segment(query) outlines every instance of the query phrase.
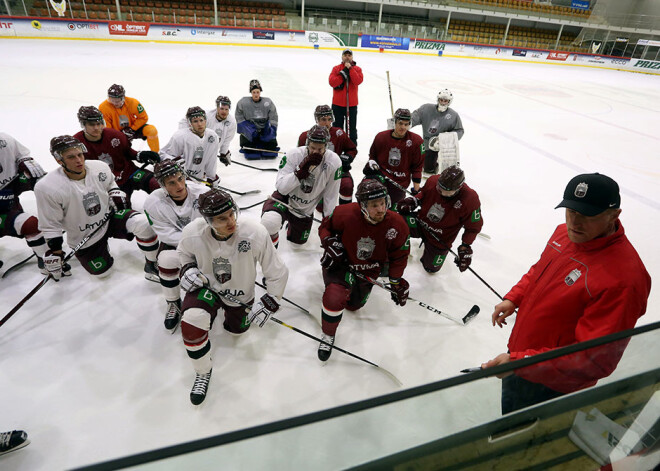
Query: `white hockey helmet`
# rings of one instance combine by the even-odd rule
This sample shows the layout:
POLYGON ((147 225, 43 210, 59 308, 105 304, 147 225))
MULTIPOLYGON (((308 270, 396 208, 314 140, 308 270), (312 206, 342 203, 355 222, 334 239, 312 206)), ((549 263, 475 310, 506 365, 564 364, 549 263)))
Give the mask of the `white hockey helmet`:
POLYGON ((437 96, 437 108, 439 112, 443 112, 447 110, 447 109, 451 104, 453 100, 453 95, 450 90, 445 88, 440 91, 437 96))

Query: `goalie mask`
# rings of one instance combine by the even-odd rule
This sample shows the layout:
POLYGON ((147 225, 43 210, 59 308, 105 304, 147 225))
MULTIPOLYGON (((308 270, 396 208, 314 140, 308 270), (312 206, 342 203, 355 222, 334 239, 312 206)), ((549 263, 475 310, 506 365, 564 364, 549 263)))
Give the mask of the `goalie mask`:
POLYGON ((255 89, 259 89, 260 91, 264 91, 263 90, 261 86, 259 80, 255 79, 254 79, 250 81, 249 87, 249 91, 250 93, 255 89))
POLYGON ((440 113, 446 111, 451 104, 453 100, 453 96, 452 92, 448 89, 443 89, 438 93, 437 98, 437 109, 440 113))

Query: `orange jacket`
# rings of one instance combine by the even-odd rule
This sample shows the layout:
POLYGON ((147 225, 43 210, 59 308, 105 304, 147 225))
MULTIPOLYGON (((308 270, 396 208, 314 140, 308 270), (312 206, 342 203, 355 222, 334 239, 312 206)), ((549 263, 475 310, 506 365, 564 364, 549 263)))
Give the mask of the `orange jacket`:
POLYGON ((128 126, 137 131, 146 124, 148 120, 148 116, 144 108, 137 99, 129 97, 125 97, 124 105, 120 108, 115 108, 107 99, 99 105, 99 109, 102 113, 106 123, 106 127, 121 131, 123 129, 128 126))

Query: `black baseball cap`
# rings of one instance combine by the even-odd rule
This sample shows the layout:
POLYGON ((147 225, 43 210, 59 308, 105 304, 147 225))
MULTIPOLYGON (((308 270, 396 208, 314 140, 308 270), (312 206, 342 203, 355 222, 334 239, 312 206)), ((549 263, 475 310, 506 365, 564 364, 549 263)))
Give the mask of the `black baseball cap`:
POLYGON ((583 215, 588 216, 595 216, 603 212, 608 209, 616 209, 620 208, 620 196, 618 184, 611 177, 597 173, 579 175, 570 180, 563 194, 563 200, 554 208, 564 207, 574 210, 583 215))
POLYGON ((342 53, 342 55, 347 54, 353 55, 353 53, 351 49, 345 49, 342 53))

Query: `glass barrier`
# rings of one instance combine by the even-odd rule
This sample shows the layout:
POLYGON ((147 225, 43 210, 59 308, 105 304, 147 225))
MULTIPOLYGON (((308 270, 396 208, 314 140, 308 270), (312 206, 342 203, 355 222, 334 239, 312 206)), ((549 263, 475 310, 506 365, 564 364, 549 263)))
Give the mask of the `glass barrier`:
POLYGON ((438 463, 456 464, 442 469, 460 469, 478 464, 477 469, 493 469, 494 461, 508 459, 518 469, 547 469, 550 465, 576 462, 566 469, 594 469, 611 455, 620 460, 633 453, 638 460, 658 460, 658 418, 660 411, 660 322, 573 345, 488 369, 348 405, 82 468, 86 471, 129 467, 142 470, 191 469, 307 469, 321 470, 342 469, 439 469, 438 463), (502 415, 501 411, 503 383, 496 375, 542 381, 567 393, 526 407, 502 415), (613 437, 604 444, 597 438, 603 435, 603 426, 613 437), (539 449, 526 453, 528 443, 539 449))

